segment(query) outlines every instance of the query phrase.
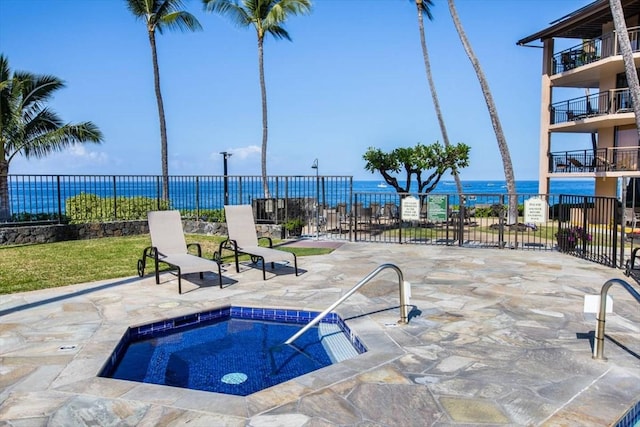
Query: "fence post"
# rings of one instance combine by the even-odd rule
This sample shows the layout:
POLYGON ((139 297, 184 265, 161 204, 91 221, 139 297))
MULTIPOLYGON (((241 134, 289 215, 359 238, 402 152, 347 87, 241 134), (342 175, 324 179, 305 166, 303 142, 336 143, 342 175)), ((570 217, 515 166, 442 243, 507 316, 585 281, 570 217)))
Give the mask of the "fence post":
MULTIPOLYGON (((275 198, 273 201, 273 205, 275 213, 275 224, 279 224, 279 211, 278 207, 279 191, 279 178, 277 175, 275 178, 275 198)), ((285 177, 285 182, 287 182, 287 177, 285 177)))
MULTIPOLYGON (((350 208, 352 209, 354 205, 353 206, 354 201, 353 184, 353 177, 350 177, 349 182, 349 198, 350 208)), ((350 216, 349 225, 349 241, 352 241, 353 237, 353 232, 352 221, 351 219, 353 215, 350 216)), ((347 212, 346 206, 345 209, 345 216, 347 212)))
MULTIPOLYGON (((199 210, 199 178, 197 175, 195 178, 195 200, 196 219, 197 221, 200 217, 199 210)), ((228 196, 228 190, 226 190, 227 192, 227 198, 228 196)))
POLYGON ((355 212, 355 207, 358 203, 358 194, 354 194, 354 200, 353 198, 354 203, 351 205, 350 216, 350 228, 352 228, 354 233, 354 241, 358 241, 358 234, 357 219, 356 215, 360 213, 360 209, 359 212, 355 212))
POLYGON ((504 195, 500 195, 499 199, 500 207, 498 214, 499 214, 499 248, 501 249, 505 248, 506 244, 504 234, 505 230, 504 229, 505 225, 504 210, 504 195))
POLYGON ((463 247, 464 235, 464 222, 466 213, 465 208, 466 210, 464 197, 461 193, 458 196, 459 201, 458 206, 457 231, 458 246, 463 247))
POLYGON ((61 194, 60 175, 57 175, 57 192, 58 212, 58 224, 62 223, 62 215, 61 194))
POLYGON ((158 176, 156 176, 156 196, 157 210, 160 210, 161 189, 160 188, 160 177, 158 176))
MULTIPOLYGON (((588 217, 587 213, 588 207, 588 198, 586 195, 583 199, 582 218, 582 228, 584 233, 588 233, 588 217)), ((586 239, 581 239, 582 245, 582 252, 581 256, 584 260, 586 258, 587 250, 586 252, 587 247, 587 243, 588 243, 586 239)))
POLYGON ((118 220, 117 213, 117 205, 116 182, 116 178, 115 174, 112 178, 113 186, 113 216, 114 220, 118 220))

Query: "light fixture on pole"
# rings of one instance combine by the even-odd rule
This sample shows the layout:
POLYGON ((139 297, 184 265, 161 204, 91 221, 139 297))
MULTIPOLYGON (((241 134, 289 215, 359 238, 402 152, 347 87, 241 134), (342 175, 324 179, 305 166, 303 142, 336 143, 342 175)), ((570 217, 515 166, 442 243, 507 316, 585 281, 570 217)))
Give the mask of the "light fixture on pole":
POLYGON ((316 240, 319 240, 319 221, 320 217, 319 190, 318 159, 316 158, 313 163, 311 167, 313 169, 315 169, 316 175, 316 240))
POLYGON ((229 203, 228 177, 227 159, 233 154, 228 152, 224 151, 226 152, 221 152, 219 153, 223 155, 223 167, 224 197, 224 205, 228 205, 229 203))

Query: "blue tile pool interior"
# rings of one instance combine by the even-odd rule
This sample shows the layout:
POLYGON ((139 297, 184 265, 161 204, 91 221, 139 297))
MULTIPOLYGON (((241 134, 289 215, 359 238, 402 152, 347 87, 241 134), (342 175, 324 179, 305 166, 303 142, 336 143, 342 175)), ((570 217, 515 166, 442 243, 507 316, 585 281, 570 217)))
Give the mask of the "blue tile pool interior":
MULTIPOLYGON (((334 355, 323 347, 332 341, 319 339, 317 326, 306 333, 290 346, 282 345, 284 341, 315 317, 319 312, 301 310, 228 306, 128 328, 100 372, 99 376, 183 387, 229 394, 246 395, 288 380, 331 364, 335 361, 334 355), (266 341, 266 337, 256 337, 262 330, 272 342, 268 351, 252 350, 256 353, 268 353, 257 367, 256 354, 246 353, 255 340, 266 341), (217 357, 218 349, 234 346, 235 351, 230 355, 217 357), (233 364, 236 370, 249 369, 254 372, 227 372, 233 364), (232 344, 231 338, 244 341, 240 344, 232 344), (201 360, 210 360, 209 364, 203 366, 201 360), (227 377, 231 374, 231 384, 222 377, 227 377), (202 340, 216 340, 205 345, 202 340), (193 345, 186 348, 180 345, 193 345), (264 369, 269 372, 257 372, 264 369), (219 357, 231 359, 214 359, 219 357), (171 351, 177 352, 168 356, 171 351)), ((360 354, 368 351, 358 338, 337 314, 329 313, 321 323, 330 324, 344 334, 343 340, 351 343, 353 354, 360 354)))
POLYGON ((640 401, 627 411, 627 412, 615 425, 615 427, 640 427, 640 401))

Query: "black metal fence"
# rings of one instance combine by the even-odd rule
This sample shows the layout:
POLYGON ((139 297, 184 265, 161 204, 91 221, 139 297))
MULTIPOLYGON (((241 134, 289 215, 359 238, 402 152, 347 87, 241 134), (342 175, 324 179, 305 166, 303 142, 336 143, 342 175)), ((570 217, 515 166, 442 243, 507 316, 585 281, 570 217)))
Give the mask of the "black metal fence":
POLYGON ((9 206, 10 216, 0 221, 0 227, 29 223, 102 222, 120 220, 145 219, 148 210, 179 209, 185 218, 197 218, 215 222, 224 220, 222 214, 223 204, 252 204, 257 223, 283 224, 296 217, 304 223, 302 232, 308 236, 357 241, 410 244, 448 245, 533 250, 558 250, 613 267, 622 267, 631 242, 625 239, 625 212, 615 198, 584 196, 517 194, 518 218, 511 222, 506 217, 508 198, 506 194, 414 194, 412 200, 392 191, 365 192, 355 191, 352 176, 269 176, 269 197, 265 197, 260 176, 171 176, 169 180, 169 201, 162 200, 162 181, 160 176, 139 176, 9 175, 8 180, 9 198, 1 208, 9 206), (418 201, 411 218, 407 220, 406 200, 418 201), (533 202, 538 208, 534 217, 525 206, 533 202))
POLYGON ((269 196, 265 197, 261 176, 169 176, 169 200, 162 200, 162 180, 160 176, 109 175, 8 175, 8 197, 4 199, 0 196, 0 213, 5 211, 5 217, 0 219, 0 224, 6 225, 40 222, 56 223, 77 222, 94 222, 139 219, 145 219, 147 210, 176 209, 181 211, 183 216, 188 218, 219 219, 225 203, 234 204, 253 204, 256 210, 258 222, 282 223, 292 216, 298 217, 310 211, 318 200, 328 204, 344 203, 350 200, 352 188, 352 177, 340 176, 272 176, 268 178, 269 196))
MULTIPOLYGON (((317 232, 330 237, 359 241, 413 244, 449 245, 468 247, 501 248, 527 250, 557 250, 612 267, 622 267, 629 248, 625 248, 624 229, 621 225, 626 221, 623 210, 616 198, 585 196, 517 194, 518 212, 517 221, 510 224, 507 219, 508 199, 507 194, 463 194, 463 204, 457 194, 419 194, 414 197, 421 201, 417 218, 409 220, 402 220, 402 196, 394 193, 354 193, 352 207, 324 209, 317 232)), ((310 233, 314 232, 312 223, 310 233)))

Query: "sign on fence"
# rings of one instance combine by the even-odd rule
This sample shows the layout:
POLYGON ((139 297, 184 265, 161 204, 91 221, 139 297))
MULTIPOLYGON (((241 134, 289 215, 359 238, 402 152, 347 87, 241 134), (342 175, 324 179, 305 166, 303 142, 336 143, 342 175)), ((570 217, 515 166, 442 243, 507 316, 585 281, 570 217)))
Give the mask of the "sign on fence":
POLYGON ((408 196, 401 200, 401 219, 404 221, 418 221, 420 212, 420 203, 418 199, 412 196, 408 196))
POLYGON ((429 221, 436 222, 443 222, 447 221, 448 216, 447 197, 446 195, 427 195, 427 217, 429 221))
POLYGON ((546 223, 547 220, 548 206, 545 200, 537 197, 533 197, 528 199, 524 202, 524 223, 546 223))

